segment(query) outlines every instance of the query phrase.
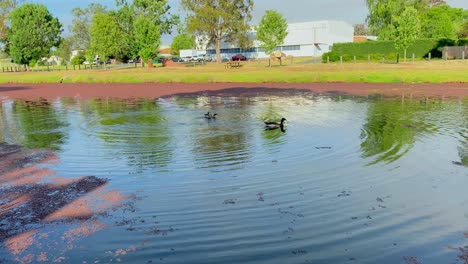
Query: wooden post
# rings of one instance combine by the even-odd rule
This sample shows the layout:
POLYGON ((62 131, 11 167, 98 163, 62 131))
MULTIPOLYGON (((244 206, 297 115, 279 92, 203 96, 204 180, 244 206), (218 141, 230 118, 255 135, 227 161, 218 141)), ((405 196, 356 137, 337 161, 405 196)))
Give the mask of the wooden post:
POLYGON ((431 53, 429 53, 428 56, 429 61, 431 61, 431 53))
POLYGON ((340 64, 344 63, 343 62, 343 59, 341 55, 340 57, 340 64))
POLYGON ((329 56, 327 56, 327 65, 329 62, 329 56))
POLYGON ((368 54, 368 63, 370 63, 370 54, 368 54))
POLYGON ((445 60, 448 60, 448 51, 446 51, 445 54, 445 60))
POLYGON ((407 52, 405 48, 404 50, 404 60, 405 64, 406 62, 407 53, 405 52, 407 52))
POLYGON ((413 53, 412 56, 412 63, 416 62, 415 61, 415 53, 413 53))
POLYGON ((466 59, 465 58, 465 51, 462 51, 462 60, 466 59))
POLYGON ((354 61, 354 64, 356 64, 356 56, 353 57, 354 61))
POLYGON ((385 63, 385 57, 386 56, 382 55, 382 63, 385 63))

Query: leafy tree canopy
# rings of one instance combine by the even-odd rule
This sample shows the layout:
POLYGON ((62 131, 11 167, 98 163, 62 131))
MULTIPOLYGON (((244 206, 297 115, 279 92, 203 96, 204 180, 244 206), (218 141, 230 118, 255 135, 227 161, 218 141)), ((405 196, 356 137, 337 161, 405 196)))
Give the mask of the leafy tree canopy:
POLYGON ((261 46, 265 51, 265 53, 270 54, 274 51, 277 46, 283 44, 284 40, 288 33, 287 30, 287 24, 286 20, 279 12, 272 10, 267 10, 265 14, 262 18, 259 24, 256 28, 257 32, 257 39, 262 42, 261 46))
POLYGON ((246 33, 250 30, 249 23, 252 17, 251 14, 253 7, 253 0, 181 0, 182 7, 188 12, 187 20, 187 28, 188 32, 199 36, 206 37, 209 44, 214 44, 216 51, 217 62, 221 62, 220 50, 222 40, 233 43, 244 42, 246 33))
POLYGON ((40 4, 32 4, 28 3, 15 8, 10 14, 10 20, 11 28, 8 36, 8 40, 10 44, 9 51, 11 57, 15 63, 29 65, 29 62, 33 60, 39 60, 40 58, 48 56, 52 47, 57 47, 60 43, 60 35, 62 31, 62 26, 58 19, 52 16, 45 6, 40 4))
POLYGON ((403 12, 400 16, 395 19, 396 24, 395 37, 395 48, 398 50, 402 50, 406 49, 415 42, 420 32, 420 23, 419 19, 418 12, 413 6, 408 6, 403 12))
POLYGON ((90 28, 92 18, 96 14, 105 12, 106 8, 100 4, 91 3, 88 7, 83 9, 79 8, 75 8, 72 10, 73 18, 74 16, 72 23, 69 27, 69 31, 71 32, 72 46, 73 49, 89 49, 91 45, 91 37, 89 28, 90 28))
POLYGON ((18 4, 16 0, 0 0, 0 41, 4 41, 9 29, 8 26, 8 17, 10 13, 17 5, 18 4))
POLYGON ((94 15, 90 26, 91 42, 91 50, 102 59, 107 59, 111 55, 118 54, 120 50, 120 39, 122 35, 122 31, 118 23, 114 14, 110 12, 104 13, 98 13, 94 15))
POLYGON ((180 50, 183 49, 190 49, 194 48, 196 44, 195 42, 195 38, 192 36, 188 34, 180 34, 175 37, 174 37, 173 41, 171 45, 171 54, 175 55, 179 55, 180 50))
POLYGON ((369 30, 366 26, 365 24, 355 24, 354 26, 353 24, 354 30, 354 35, 357 36, 366 36, 370 34, 369 30))

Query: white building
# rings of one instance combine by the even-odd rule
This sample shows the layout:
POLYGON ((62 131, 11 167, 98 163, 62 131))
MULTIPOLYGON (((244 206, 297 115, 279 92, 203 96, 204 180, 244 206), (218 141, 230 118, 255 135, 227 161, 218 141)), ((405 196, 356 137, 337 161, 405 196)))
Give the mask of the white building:
MULTIPOLYGON (((346 22, 325 20, 326 21, 318 21, 295 23, 288 24, 288 34, 282 45, 276 48, 287 55, 298 57, 309 56, 320 56, 324 53, 330 51, 334 43, 349 42, 353 42, 354 27, 346 22)), ((229 59, 236 54, 242 54, 249 58, 267 58, 268 56, 260 47, 260 43, 256 38, 256 31, 254 29, 250 34, 253 41, 253 48, 243 49, 236 47, 229 43, 222 43, 221 48, 221 57, 224 59, 229 59)), ((206 53, 213 56, 217 53, 212 47, 208 47, 206 53)))

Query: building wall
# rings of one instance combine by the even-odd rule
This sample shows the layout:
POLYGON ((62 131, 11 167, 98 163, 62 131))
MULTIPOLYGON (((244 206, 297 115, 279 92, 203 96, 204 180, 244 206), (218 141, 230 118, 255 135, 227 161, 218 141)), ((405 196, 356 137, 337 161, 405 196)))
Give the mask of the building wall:
MULTIPOLYGON (((330 51, 334 43, 347 42, 353 42, 354 29, 352 25, 341 21, 319 21, 295 23, 288 24, 288 34, 284 41, 283 45, 276 48, 287 55, 299 57, 304 56, 320 56, 324 53, 330 51)), ((256 38, 256 33, 253 29, 250 35, 255 48, 247 50, 242 50, 229 43, 221 43, 221 58, 229 59, 234 55, 240 53, 249 58, 266 58, 269 56, 259 48, 261 44, 256 38)), ((214 47, 206 49, 208 54, 215 54, 214 47)), ((181 54, 186 52, 181 51, 181 54)))

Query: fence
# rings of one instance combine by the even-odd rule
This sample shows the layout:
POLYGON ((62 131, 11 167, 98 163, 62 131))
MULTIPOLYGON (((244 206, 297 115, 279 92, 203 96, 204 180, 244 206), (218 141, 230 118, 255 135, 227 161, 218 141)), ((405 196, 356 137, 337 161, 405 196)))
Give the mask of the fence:
MULTIPOLYGON (((143 67, 146 65, 143 63, 130 63, 126 64, 122 63, 120 64, 115 64, 101 65, 97 64, 81 65, 72 65, 60 66, 56 65, 44 66, 30 67, 29 70, 30 72, 51 71, 57 71, 80 70, 86 70, 109 69, 133 68, 143 67)), ((2 72, 25 72, 29 69, 24 65, 15 65, 11 66, 1 67, 2 72)))
POLYGON ((449 47, 444 47, 443 50, 443 58, 446 59, 460 59, 464 60, 468 55, 468 46, 451 46, 449 47))

